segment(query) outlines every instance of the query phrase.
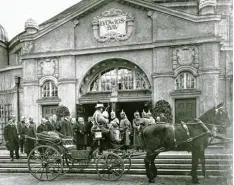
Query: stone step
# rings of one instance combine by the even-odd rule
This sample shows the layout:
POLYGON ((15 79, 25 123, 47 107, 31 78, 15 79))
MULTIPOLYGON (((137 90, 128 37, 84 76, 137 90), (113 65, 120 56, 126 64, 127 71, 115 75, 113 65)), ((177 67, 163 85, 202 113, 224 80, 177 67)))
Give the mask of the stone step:
MULTIPOLYGON (((160 169, 191 169, 191 164, 160 164, 156 164, 157 168, 160 169)), ((19 168, 28 168, 28 167, 27 163, 22 164, 20 163, 0 163, 0 168, 19 168)), ((206 164, 206 169, 209 170, 227 170, 231 168, 231 165, 222 165, 206 164)), ((131 169, 144 169, 145 167, 145 165, 143 164, 132 164, 131 167, 131 169)), ((90 163, 88 167, 86 168, 95 168, 95 163, 90 163)), ((80 168, 79 164, 75 164, 76 168, 80 168)), ((201 167, 201 165, 199 165, 199 170, 201 167)))
MULTIPOLYGON (((180 165, 191 164, 192 160, 190 159, 156 159, 155 162, 155 164, 169 164, 180 165)), ((215 165, 230 165, 232 163, 232 159, 206 159, 206 164, 215 165)), ((26 158, 12 161, 11 162, 10 158, 6 158, 4 159, 0 159, 0 165, 3 164, 13 164, 11 163, 25 164, 27 163, 27 159, 26 158)), ((131 160, 132 164, 144 164, 144 160, 142 159, 133 159, 131 160)), ((123 159, 126 161, 127 161, 127 159, 123 159)))
MULTIPOLYGON (((188 169, 159 169, 158 171, 158 175, 183 175, 190 176, 191 172, 191 170, 190 169, 186 170, 188 169)), ((29 173, 29 170, 26 168, 0 168, 0 173, 29 173)), ((70 171, 66 173, 70 174, 81 173, 91 174, 95 174, 97 173, 95 168, 86 168, 81 170, 77 169, 70 170, 70 171)), ((230 173, 226 170, 207 170, 207 174, 210 176, 227 176, 228 173, 230 173)), ((139 174, 144 175, 145 173, 145 169, 132 169, 127 173, 130 174, 139 174)), ((198 175, 202 176, 202 171, 200 170, 198 170, 198 175)))

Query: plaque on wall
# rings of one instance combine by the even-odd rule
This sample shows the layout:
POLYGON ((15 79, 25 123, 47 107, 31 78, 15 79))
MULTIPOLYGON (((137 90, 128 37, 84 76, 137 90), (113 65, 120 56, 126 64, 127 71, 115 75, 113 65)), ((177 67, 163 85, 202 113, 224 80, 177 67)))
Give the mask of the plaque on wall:
POLYGON ((93 28, 93 32, 94 36, 98 42, 120 41, 123 41, 129 39, 132 33, 134 25, 134 16, 130 13, 123 12, 122 10, 118 9, 111 9, 103 12, 101 16, 94 17, 92 22, 93 28))

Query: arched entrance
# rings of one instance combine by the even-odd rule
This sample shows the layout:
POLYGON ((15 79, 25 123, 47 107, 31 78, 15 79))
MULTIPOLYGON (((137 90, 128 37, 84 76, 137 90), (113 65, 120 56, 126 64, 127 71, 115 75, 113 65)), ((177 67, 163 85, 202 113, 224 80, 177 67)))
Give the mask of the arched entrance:
POLYGON ((87 117, 92 115, 94 111, 94 107, 97 101, 103 102, 107 106, 109 103, 110 107, 109 111, 113 110, 117 112, 117 117, 119 117, 119 113, 124 110, 128 116, 130 121, 132 122, 133 114, 136 110, 141 111, 144 109, 146 112, 148 108, 147 106, 151 100, 151 86, 146 74, 136 65, 126 60, 120 59, 109 59, 102 62, 92 67, 86 74, 80 86, 79 90, 80 94, 78 110, 78 114, 84 114, 83 116, 87 117))

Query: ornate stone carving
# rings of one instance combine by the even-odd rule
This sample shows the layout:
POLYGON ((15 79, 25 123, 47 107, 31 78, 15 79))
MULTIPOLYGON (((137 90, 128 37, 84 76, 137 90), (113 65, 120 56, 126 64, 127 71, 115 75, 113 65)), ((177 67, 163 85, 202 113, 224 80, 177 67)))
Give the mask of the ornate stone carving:
POLYGON ((94 36, 98 42, 120 41, 123 41, 129 39, 132 33, 134 25, 134 18, 133 14, 124 12, 122 10, 118 9, 111 9, 103 12, 101 16, 94 17, 92 22, 93 28, 93 32, 94 36))
POLYGON ((42 59, 38 61, 38 77, 39 79, 44 76, 53 76, 57 78, 58 78, 59 74, 59 60, 56 58, 45 58, 47 59, 42 59))
POLYGON ((31 53, 34 51, 34 43, 32 42, 24 42, 22 45, 22 54, 26 54, 31 53))
POLYGON ((181 47, 174 49, 173 54, 173 70, 174 70, 181 66, 191 66, 197 69, 199 68, 198 52, 198 48, 194 46, 183 46, 185 47, 181 47))

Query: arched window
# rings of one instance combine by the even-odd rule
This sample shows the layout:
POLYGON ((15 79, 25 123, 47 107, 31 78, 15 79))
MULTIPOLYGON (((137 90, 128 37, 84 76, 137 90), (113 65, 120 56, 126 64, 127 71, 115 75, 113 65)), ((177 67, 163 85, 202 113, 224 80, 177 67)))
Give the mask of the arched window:
POLYGON ((184 73, 181 73, 176 77, 175 84, 177 90, 182 89, 195 89, 196 87, 195 78, 191 73, 187 72, 182 72, 184 73))
POLYGON ((57 97, 58 95, 58 89, 54 82, 52 81, 47 81, 43 84, 42 89, 42 97, 57 97))
POLYGON ((143 75, 136 71, 137 70, 132 69, 117 67, 116 68, 112 68, 104 71, 99 74, 93 81, 90 86, 90 91, 94 92, 99 91, 111 91, 112 87, 114 86, 116 87, 117 85, 118 90, 124 90, 141 89, 145 89, 149 88, 147 85, 146 80, 143 76, 143 75))

